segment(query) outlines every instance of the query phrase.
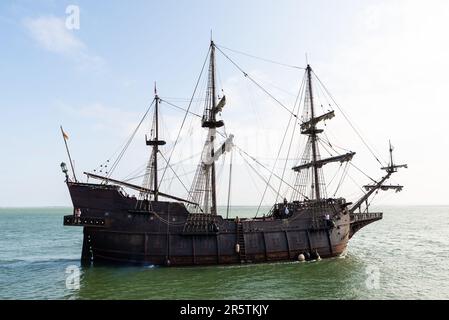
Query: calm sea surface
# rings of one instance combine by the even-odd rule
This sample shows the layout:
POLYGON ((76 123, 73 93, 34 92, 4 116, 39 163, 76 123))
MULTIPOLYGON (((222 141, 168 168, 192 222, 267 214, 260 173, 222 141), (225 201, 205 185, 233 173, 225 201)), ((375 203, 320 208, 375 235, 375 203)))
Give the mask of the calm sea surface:
MULTIPOLYGON (((449 207, 416 207, 387 207, 377 208, 384 211, 384 219, 359 231, 349 243, 348 251, 345 257, 304 263, 278 263, 254 265, 170 268, 158 267, 98 267, 80 268, 81 277, 79 290, 66 289, 67 266, 78 266, 82 242, 82 228, 62 226, 62 215, 71 213, 71 208, 28 208, 0 209, 0 299, 449 299, 449 207)), ((247 207, 235 207, 232 213, 241 217, 253 215, 254 209, 247 207)))

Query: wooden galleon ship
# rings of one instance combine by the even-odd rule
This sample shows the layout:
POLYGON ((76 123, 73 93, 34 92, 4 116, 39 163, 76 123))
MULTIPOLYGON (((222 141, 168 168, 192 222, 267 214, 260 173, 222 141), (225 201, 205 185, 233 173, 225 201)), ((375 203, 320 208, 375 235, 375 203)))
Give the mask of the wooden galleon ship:
MULTIPOLYGON (((345 252, 349 240, 363 227, 382 218, 382 212, 369 212, 368 199, 380 190, 393 189, 400 192, 402 186, 385 184, 396 170, 407 165, 394 165, 391 144, 389 164, 384 164, 385 175, 364 186, 362 195, 351 202, 342 197, 328 197, 323 172, 325 166, 335 163, 345 166, 354 158, 355 152, 336 153, 328 157, 321 157, 320 148, 323 133, 322 124, 336 116, 333 110, 318 114, 314 96, 313 84, 314 73, 309 64, 305 69, 300 98, 303 102, 302 116, 298 114, 300 108, 289 110, 283 105, 299 128, 298 132, 307 142, 301 147, 303 151, 292 171, 294 184, 287 184, 289 195, 283 196, 278 193, 270 210, 263 215, 250 218, 224 216, 219 214, 217 209, 216 174, 216 163, 219 158, 239 147, 235 144, 233 135, 225 134, 223 120, 218 119, 226 102, 225 96, 217 96, 215 56, 217 49, 238 68, 245 76, 259 86, 251 76, 243 70, 211 40, 208 57, 209 65, 204 112, 201 118, 201 125, 207 136, 199 163, 187 194, 183 197, 165 193, 161 189, 161 180, 158 176, 164 142, 159 135, 159 116, 161 99, 156 92, 152 105, 154 112, 150 137, 145 142, 151 149, 151 155, 145 170, 142 184, 138 185, 111 177, 112 171, 85 173, 89 179, 97 179, 99 183, 80 182, 76 178, 71 159, 73 177, 69 177, 66 163, 61 164, 73 204, 73 215, 64 216, 64 226, 82 226, 84 235, 81 258, 83 263, 108 262, 145 264, 171 266, 236 264, 317 259, 338 256, 345 252), (133 190, 137 196, 129 196, 124 190, 133 190)), ((284 178, 272 172, 262 185, 267 189, 271 178, 284 182, 284 178)), ((165 158, 164 170, 171 170, 170 160, 165 158)), ((231 174, 228 187, 231 193, 231 174)))

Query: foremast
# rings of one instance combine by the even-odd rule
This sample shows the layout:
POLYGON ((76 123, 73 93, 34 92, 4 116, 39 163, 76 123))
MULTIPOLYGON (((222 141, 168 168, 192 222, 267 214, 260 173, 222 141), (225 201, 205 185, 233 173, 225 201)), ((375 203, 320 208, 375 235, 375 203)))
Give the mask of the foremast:
POLYGON ((306 72, 306 88, 304 113, 302 119, 301 130, 301 134, 309 136, 302 156, 300 164, 292 169, 297 172, 297 176, 295 186, 298 187, 300 192, 294 192, 292 200, 299 200, 312 199, 318 201, 326 197, 326 191, 324 177, 322 170, 323 166, 329 163, 336 162, 346 162, 351 160, 356 153, 352 152, 327 158, 321 159, 318 142, 319 136, 324 130, 317 128, 318 123, 331 119, 336 115, 332 110, 317 117, 314 102, 312 76, 312 69, 310 65, 307 65, 306 72), (304 197, 308 194, 311 197, 304 197))
MULTIPOLYGON (((313 71, 310 65, 307 65, 306 72, 306 91, 304 103, 305 106, 302 118, 301 133, 308 136, 308 140, 299 165, 292 168, 297 174, 295 186, 299 187, 300 193, 294 193, 293 200, 320 200, 326 198, 326 191, 322 167, 330 163, 337 162, 343 163, 351 161, 356 152, 349 152, 321 159, 319 148, 319 135, 325 131, 316 127, 319 123, 333 118, 335 114, 333 110, 318 116, 317 117, 314 102, 312 76, 313 71), (305 198, 306 193, 310 196, 310 199, 305 198)), ((401 191, 404 186, 396 185, 385 185, 385 182, 400 168, 407 168, 407 165, 395 165, 393 159, 393 149, 390 142, 389 149, 390 157, 388 166, 381 168, 388 173, 377 181, 373 180, 373 184, 364 186, 366 193, 351 206, 348 210, 352 213, 361 208, 364 203, 368 204, 369 197, 378 190, 392 190, 401 191)))
POLYGON ((160 152, 159 147, 166 144, 165 140, 160 140, 159 133, 159 109, 161 100, 157 93, 156 85, 155 83, 154 92, 154 99, 152 105, 154 102, 154 114, 149 138, 145 135, 145 141, 147 145, 152 147, 151 154, 145 170, 142 185, 136 185, 126 181, 117 180, 107 176, 102 176, 94 173, 84 172, 88 177, 102 181, 105 183, 113 183, 139 192, 139 199, 143 201, 137 201, 137 205, 142 209, 148 209, 141 206, 147 201, 159 201, 159 196, 177 201, 186 203, 193 206, 197 206, 197 204, 188 200, 162 192, 160 192, 160 182, 158 178, 158 155, 160 152))
MULTIPOLYGON (((159 192, 158 169, 158 160, 159 146, 165 145, 167 143, 163 140, 159 140, 159 107, 160 99, 157 93, 156 83, 155 85, 154 92, 154 100, 155 106, 153 122, 153 127, 151 131, 150 139, 146 138, 146 145, 151 146, 152 148, 152 154, 149 162, 147 166, 147 170, 144 178, 143 187, 149 189, 151 184, 153 184, 153 200, 158 201, 159 192)), ((145 193, 145 196, 148 196, 148 193, 145 193)))
MULTIPOLYGON (((318 171, 317 160, 318 155, 317 154, 318 149, 317 142, 317 134, 316 125, 314 122, 311 126, 309 136, 311 140, 312 152, 313 169, 314 177, 315 185, 314 183, 315 191, 315 199, 318 200, 321 198, 320 191, 320 187, 318 171)), ((314 106, 313 93, 311 75, 311 68, 308 64, 307 68, 308 90, 309 94, 311 114, 311 119, 315 119, 314 110, 314 106)))

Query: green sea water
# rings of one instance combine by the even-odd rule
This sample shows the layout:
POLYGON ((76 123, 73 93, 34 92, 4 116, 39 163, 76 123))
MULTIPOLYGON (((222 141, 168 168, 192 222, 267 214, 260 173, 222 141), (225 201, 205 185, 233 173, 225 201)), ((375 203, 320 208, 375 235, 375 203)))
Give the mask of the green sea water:
MULTIPOLYGON (((363 229, 351 239, 345 257, 304 263, 294 262, 250 265, 168 268, 163 267, 109 266, 81 267, 79 261, 82 242, 82 228, 62 226, 62 215, 71 213, 71 208, 0 208, 0 299, 449 299, 449 207, 414 206, 410 207, 389 207, 375 208, 384 211, 384 219, 363 229), (69 275, 66 271, 69 266, 80 267, 80 285, 78 289, 67 288, 66 280, 69 275)), ((255 208, 245 207, 234 207, 232 213, 241 217, 253 215, 255 208)))

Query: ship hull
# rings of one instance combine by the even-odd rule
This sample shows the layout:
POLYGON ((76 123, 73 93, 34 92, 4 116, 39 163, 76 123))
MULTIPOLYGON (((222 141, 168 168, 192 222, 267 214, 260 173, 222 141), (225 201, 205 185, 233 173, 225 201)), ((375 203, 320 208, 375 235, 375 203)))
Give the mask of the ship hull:
POLYGON ((214 265, 287 261, 297 261, 300 254, 310 259, 336 257, 345 252, 349 240, 355 231, 351 230, 351 216, 340 203, 334 201, 310 208, 302 206, 292 207, 290 216, 283 218, 266 217, 254 219, 223 219, 220 215, 189 214, 184 204, 177 202, 144 202, 126 196, 113 186, 75 183, 68 183, 69 188, 75 211, 81 211, 81 217, 69 216, 64 217, 64 225, 82 226, 84 235, 81 261, 86 264, 101 262, 143 264, 170 266, 214 265), (333 223, 331 226, 321 218, 326 213, 331 213, 333 223))
POLYGON ((172 266, 207 265, 235 264, 244 263, 257 263, 281 261, 297 261, 300 254, 317 252, 322 259, 341 255, 346 250, 347 240, 334 243, 330 246, 325 232, 314 232, 307 236, 307 232, 299 231, 263 233, 259 232, 245 234, 244 238, 253 239, 261 239, 259 246, 252 248, 248 253, 248 246, 244 259, 235 249, 237 234, 218 234, 214 236, 188 236, 172 234, 168 236, 161 234, 157 235, 144 233, 125 233, 102 230, 86 227, 84 231, 85 236, 83 246, 87 246, 88 254, 84 258, 88 261, 159 265, 172 266), (308 239, 312 242, 311 246, 307 245, 308 239), (116 240, 120 239, 119 245, 116 240))

